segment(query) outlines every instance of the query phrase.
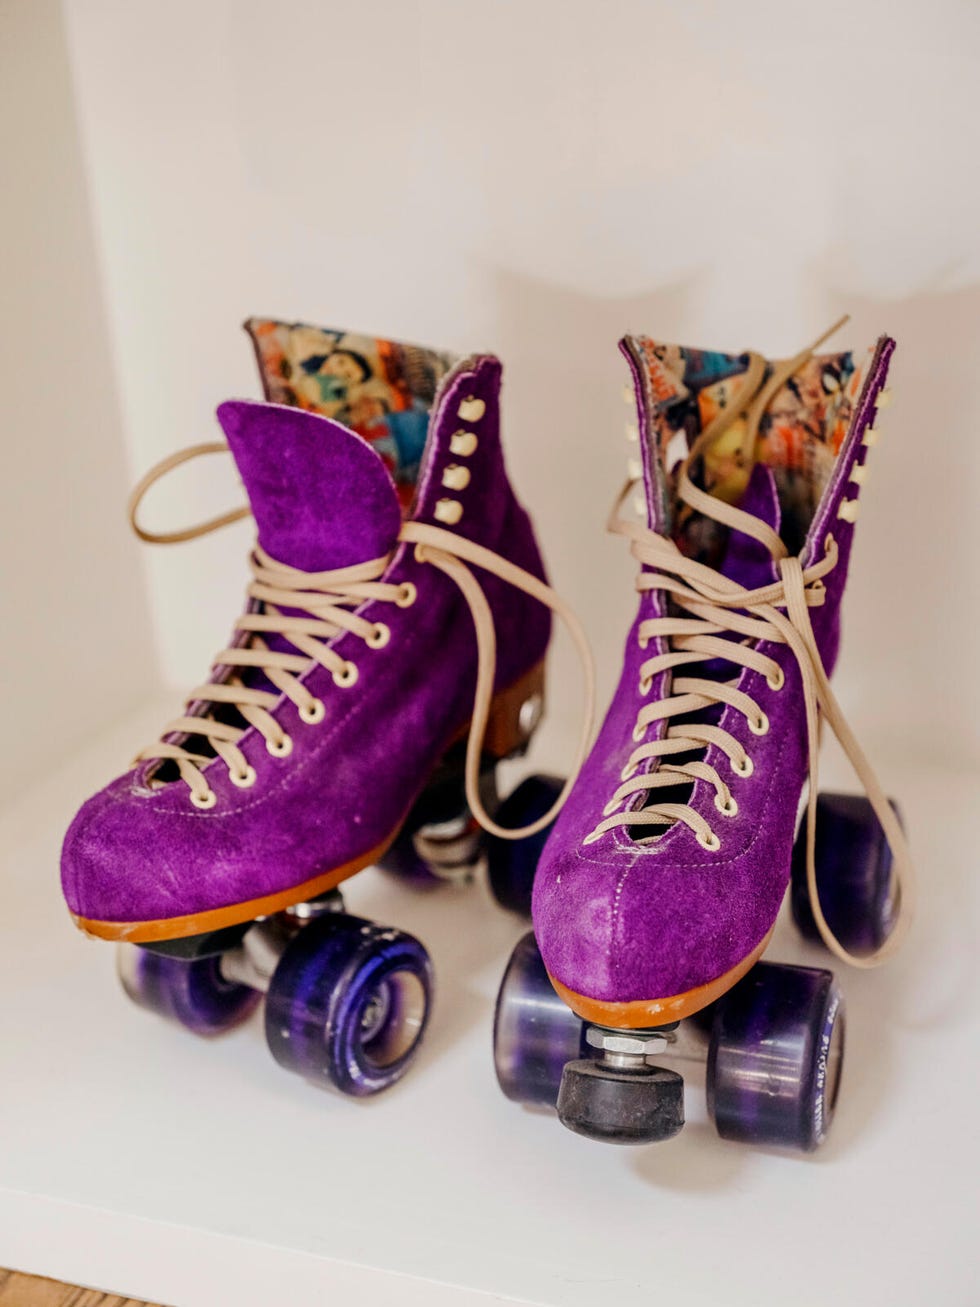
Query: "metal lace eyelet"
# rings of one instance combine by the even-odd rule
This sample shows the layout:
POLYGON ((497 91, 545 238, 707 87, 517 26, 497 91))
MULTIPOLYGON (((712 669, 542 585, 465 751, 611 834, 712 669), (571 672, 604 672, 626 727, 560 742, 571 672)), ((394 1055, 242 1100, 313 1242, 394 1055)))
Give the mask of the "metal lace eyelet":
POLYGON ((750 777, 753 773, 754 769, 754 765, 750 756, 747 753, 742 760, 731 762, 732 770, 739 776, 745 778, 750 777))
POLYGON ((229 771, 229 778, 232 784, 241 789, 246 789, 250 788, 255 784, 257 777, 256 770, 248 764, 241 772, 229 771))
POLYGON ((462 518, 464 511, 462 503, 457 500, 446 498, 440 498, 434 506, 434 515, 436 520, 451 526, 457 524, 462 518))
POLYGON ((298 710, 298 715, 303 722, 309 725, 315 725, 322 721, 326 711, 324 703, 318 699, 314 699, 308 704, 302 705, 298 710))
POLYGON ((460 419, 467 422, 479 422, 483 417, 486 410, 486 404, 481 398, 470 395, 459 402, 457 413, 460 419))
POLYGON ((469 485, 471 478, 471 471, 464 466, 457 464, 448 464, 443 471, 442 482, 444 488, 457 492, 461 492, 469 485))
POLYGON ((278 741, 271 741, 267 740, 265 746, 268 753, 272 756, 280 759, 288 756, 292 752, 293 744, 292 738, 288 734, 284 733, 278 741))
POLYGON ((715 852, 721 847, 721 841, 713 832, 709 830, 707 836, 699 832, 697 833, 696 838, 699 844, 708 851, 715 852))
POLYGON ((653 679, 650 677, 641 677, 639 684, 639 691, 641 695, 645 697, 649 695, 653 686, 653 679))
POLYGON ((380 649, 385 647, 389 643, 391 636, 390 628, 385 624, 381 622, 374 623, 371 633, 366 637, 366 642, 369 647, 373 649, 380 649))
POLYGON ((777 667, 776 672, 771 676, 766 676, 767 684, 771 690, 777 692, 781 690, 785 684, 785 675, 781 667, 777 667))
POLYGON ((411 606, 415 603, 417 596, 417 588, 411 581, 401 583, 398 595, 395 599, 395 602, 398 607, 407 608, 411 606))
POLYGON ((627 764, 622 768, 620 775, 621 781, 625 782, 631 779, 636 774, 637 768, 635 765, 627 764))
POLYGON ((642 742, 646 733, 646 726, 640 723, 637 723, 632 732, 632 738, 634 742, 638 744, 642 742))
POLYGON ((714 799, 715 805, 719 812, 728 817, 734 817, 738 811, 738 805, 733 795, 729 795, 727 800, 723 800, 721 796, 716 794, 714 799))
POLYGON ((196 792, 192 792, 190 798, 191 803, 197 808, 201 810, 208 810, 214 807, 217 802, 217 796, 215 792, 209 788, 203 795, 196 792))
POLYGON ((760 712, 759 718, 755 720, 749 719, 748 724, 750 731, 757 736, 763 736, 768 733, 770 725, 768 717, 764 712, 760 712))
POLYGON ((465 430, 459 430, 450 437, 450 451, 453 455, 463 457, 471 457, 478 447, 478 438, 474 432, 465 430))
POLYGON ((358 679, 359 674, 357 666, 351 662, 347 661, 343 666, 343 668, 333 673, 333 679, 336 685, 343 688, 348 688, 354 685, 358 679))

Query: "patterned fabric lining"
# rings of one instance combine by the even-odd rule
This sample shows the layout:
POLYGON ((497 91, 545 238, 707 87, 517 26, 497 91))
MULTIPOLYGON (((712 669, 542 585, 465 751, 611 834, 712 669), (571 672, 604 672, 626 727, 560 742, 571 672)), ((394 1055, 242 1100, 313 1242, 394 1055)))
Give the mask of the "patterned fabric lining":
MULTIPOLYGON (((761 420, 753 459, 772 468, 782 514, 781 535, 791 552, 799 552, 847 431, 863 376, 850 352, 812 357, 774 396, 761 420)), ((640 336, 634 342, 645 365, 654 404, 653 415, 669 496, 674 499, 676 465, 683 459, 689 444, 739 393, 749 364, 748 355, 731 355, 662 344, 640 336)), ((692 473, 706 491, 737 506, 747 486, 754 463, 743 461, 741 452, 745 430, 745 419, 738 419, 722 436, 692 473)), ((713 557, 721 545, 720 528, 684 507, 678 514, 673 531, 685 553, 697 557, 713 557)))
POLYGON ((453 355, 412 345, 336 330, 252 317, 244 324, 254 344, 267 400, 314 411, 346 425, 372 444, 392 474, 404 510, 411 505, 428 427, 428 418, 439 383, 456 361, 453 355))

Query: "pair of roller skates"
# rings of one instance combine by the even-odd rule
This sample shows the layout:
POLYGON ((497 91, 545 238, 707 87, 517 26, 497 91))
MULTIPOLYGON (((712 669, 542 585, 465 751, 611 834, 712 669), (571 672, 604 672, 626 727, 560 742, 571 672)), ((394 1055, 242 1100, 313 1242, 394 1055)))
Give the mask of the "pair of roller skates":
MULTIPOLYGON (((500 805, 495 764, 524 750, 540 721, 551 610, 563 615, 583 651, 589 697, 592 669, 579 624, 548 586, 533 530, 508 481, 499 440, 500 363, 488 355, 467 359, 345 333, 251 321, 268 404, 232 402, 218 412, 258 527, 247 606, 207 682, 129 772, 84 805, 65 838, 63 891, 77 924, 89 934, 124 941, 122 980, 134 999, 206 1034, 241 1021, 264 993, 267 1043, 282 1065, 351 1094, 377 1093, 406 1072, 424 1034, 433 977, 419 941, 345 914, 338 886, 363 867, 379 863, 406 876, 466 877, 483 860, 500 903, 533 914, 535 931, 519 943, 501 988, 494 1033, 497 1076, 509 1097, 556 1106, 563 1123, 592 1138, 634 1143, 667 1138, 684 1122, 681 1077, 652 1062, 689 1048, 687 1030, 707 1032, 709 1103, 723 1135, 810 1148, 823 1138, 833 1110, 842 1043, 841 1001, 829 973, 759 963, 790 878, 797 919, 840 954, 866 966, 893 949, 907 855, 901 829, 845 724, 828 686, 863 467, 893 343, 883 339, 867 366, 809 351, 786 363, 677 349, 634 337, 623 343, 634 373, 646 521, 614 520, 641 565, 639 610, 627 641, 622 678, 594 747, 565 781, 533 776, 500 805), (827 718, 855 763, 868 800, 817 800, 817 728, 827 718), (807 822, 793 854, 799 800, 808 774, 812 783, 807 822)), ((133 524, 146 539, 188 539, 236 515, 162 537, 143 530, 135 516, 143 492, 174 462, 224 445, 199 447, 154 471, 134 494, 133 524)))

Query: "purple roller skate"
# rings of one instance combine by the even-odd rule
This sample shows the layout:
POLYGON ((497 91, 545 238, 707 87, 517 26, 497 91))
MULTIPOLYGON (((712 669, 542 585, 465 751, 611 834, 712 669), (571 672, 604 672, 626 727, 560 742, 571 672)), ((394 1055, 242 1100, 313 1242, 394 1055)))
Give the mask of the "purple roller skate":
MULTIPOLYGON (((884 337, 864 363, 847 353, 817 356, 814 347, 785 362, 681 348, 631 336, 621 346, 632 370, 638 412, 646 522, 616 517, 611 528, 628 539, 638 564, 639 609, 627 639, 621 680, 595 745, 544 848, 534 881, 533 924, 543 966, 557 993, 582 1023, 589 1056, 569 1059, 554 1103, 564 1125, 591 1138, 629 1143, 671 1138, 684 1122, 679 1084, 654 1065, 684 1043, 687 1018, 710 1015, 708 1082, 714 1120, 728 1137, 808 1149, 822 1141, 836 1100, 843 1030, 839 997, 828 973, 770 966, 757 968, 790 881, 799 801, 809 778, 809 804, 792 875, 807 897, 796 918, 840 958, 860 967, 877 964, 898 946, 910 906, 911 867, 902 829, 834 700, 828 679, 838 654, 841 606, 869 448, 894 342, 884 337), (817 798, 817 748, 821 719, 837 734, 864 787, 868 799, 817 798), (775 1090, 778 1051, 790 1083, 775 1090)), ((497 1029, 510 1030, 507 1006, 527 999, 527 960, 502 988, 497 1029)))
POLYGON ((525 831, 506 831, 493 820, 495 764, 525 748, 540 718, 552 609, 566 618, 591 670, 580 627, 549 588, 531 523, 506 477, 499 431, 500 362, 488 355, 456 361, 442 353, 364 336, 256 319, 249 324, 269 402, 226 402, 217 411, 250 505, 200 526, 162 536, 143 531, 135 517, 142 497, 160 474, 198 454, 226 449, 220 442, 173 456, 143 479, 131 502, 133 525, 144 539, 167 543, 191 538, 251 512, 257 525, 247 602, 230 641, 180 714, 126 773, 84 804, 66 835, 62 855, 63 891, 76 925, 92 936, 144 947, 121 963, 127 990, 138 1002, 202 1033, 228 1029, 265 992, 267 1041, 282 1065, 350 1094, 374 1093, 403 1074, 425 1029, 431 986, 430 961, 418 940, 342 914, 331 892, 356 871, 385 859, 404 874, 468 875, 480 857, 480 827, 506 839, 546 828, 563 798, 560 793, 525 831))

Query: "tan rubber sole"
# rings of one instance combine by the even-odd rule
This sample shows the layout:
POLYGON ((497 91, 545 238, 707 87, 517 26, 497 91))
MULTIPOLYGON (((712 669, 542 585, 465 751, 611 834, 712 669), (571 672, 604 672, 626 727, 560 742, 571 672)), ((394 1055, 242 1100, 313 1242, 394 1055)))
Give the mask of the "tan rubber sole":
POLYGON ((681 1020, 694 1014, 719 998, 736 984, 749 970, 764 952, 773 932, 774 926, 755 949, 732 968, 711 982, 672 997, 622 1002, 605 1002, 581 995, 565 986, 549 974, 549 978, 558 995, 574 1013, 591 1024, 617 1029, 642 1029, 681 1020))
POLYGON ((361 857, 313 878, 287 890, 205 912, 163 919, 137 922, 117 922, 85 918, 72 913, 75 924, 86 934, 103 939, 139 943, 157 942, 211 932, 275 913, 329 891, 381 857, 393 841, 392 835, 361 857))
MULTIPOLYGON (((380 859, 396 838, 404 821, 405 814, 390 834, 372 849, 352 860, 286 890, 199 913, 154 920, 119 922, 88 918, 71 913, 74 924, 86 934, 101 939, 139 943, 158 942, 211 932, 273 914, 327 892, 380 859)), ((519 723, 521 707, 532 695, 544 693, 544 664, 543 660, 509 687, 499 692, 492 701, 484 745, 486 752, 498 759, 505 758, 527 741, 519 723)), ((468 724, 458 732, 451 744, 467 736, 468 724)))

